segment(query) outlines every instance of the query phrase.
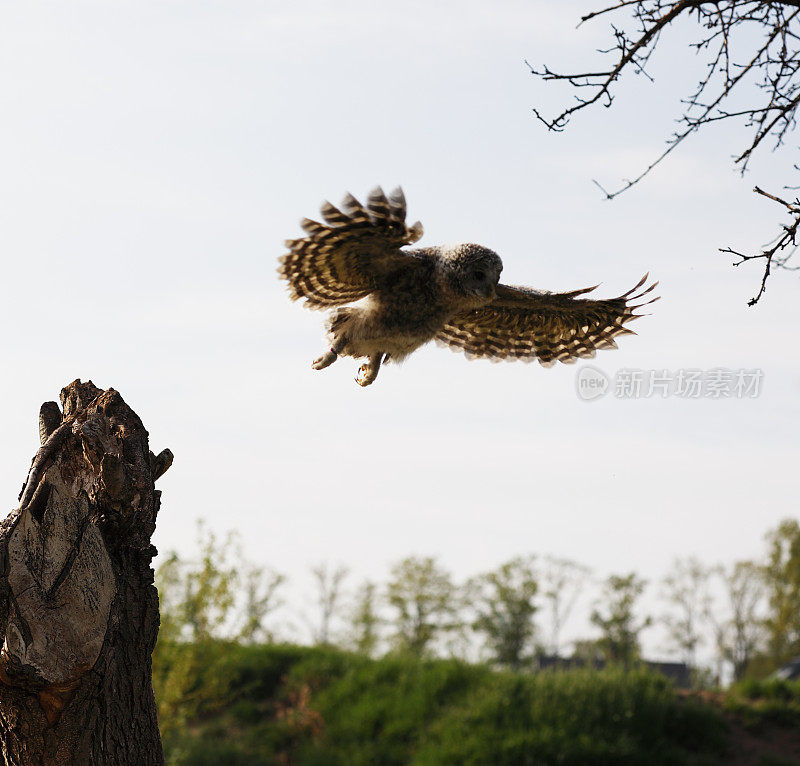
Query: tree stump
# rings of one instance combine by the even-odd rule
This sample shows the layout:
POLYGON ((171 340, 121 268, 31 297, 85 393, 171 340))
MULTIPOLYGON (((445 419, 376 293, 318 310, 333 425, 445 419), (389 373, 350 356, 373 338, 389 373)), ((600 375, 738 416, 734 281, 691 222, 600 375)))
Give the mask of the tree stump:
POLYGON ((150 542, 161 500, 153 482, 171 466, 172 454, 168 449, 156 457, 148 448, 148 434, 139 418, 114 389, 103 390, 76 380, 61 391, 62 411, 54 401, 42 405, 39 421, 41 443, 20 495, 20 505, 0 525, 0 629, 4 638, 0 659, 0 742, 4 764, 16 766, 83 764, 120 764, 142 766, 163 763, 151 674, 151 657, 159 627, 158 599, 151 562, 156 550, 150 542))

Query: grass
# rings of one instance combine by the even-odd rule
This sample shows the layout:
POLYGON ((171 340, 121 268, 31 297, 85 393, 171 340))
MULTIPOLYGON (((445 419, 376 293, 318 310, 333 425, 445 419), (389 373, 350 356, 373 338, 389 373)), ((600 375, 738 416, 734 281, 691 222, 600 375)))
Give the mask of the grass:
POLYGON ((493 766, 627 764, 725 764, 728 727, 720 710, 677 695, 666 679, 642 670, 576 670, 535 674, 514 674, 452 660, 424 660, 396 655, 374 660, 336 650, 290 646, 243 646, 217 643, 203 648, 190 645, 161 647, 154 658, 154 677, 168 764, 184 766, 279 766, 493 766))
POLYGON ((756 730, 768 723, 800 731, 800 681, 787 681, 776 679, 769 679, 761 681, 743 681, 733 686, 726 696, 725 706, 728 711, 740 716, 745 725, 752 729, 756 730))
POLYGON ((679 764, 712 762, 713 757, 724 753, 726 727, 720 716, 710 708, 677 698, 666 679, 641 671, 626 672, 614 669, 602 671, 582 670, 526 676, 497 675, 442 719, 434 730, 434 737, 421 752, 415 762, 422 766, 495 764, 501 766, 544 764, 679 764))

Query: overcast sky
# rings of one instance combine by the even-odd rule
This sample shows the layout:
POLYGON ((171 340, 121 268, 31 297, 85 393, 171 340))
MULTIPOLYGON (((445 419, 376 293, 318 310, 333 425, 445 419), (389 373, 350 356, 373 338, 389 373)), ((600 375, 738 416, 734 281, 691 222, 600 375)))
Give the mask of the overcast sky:
POLYGON ((535 0, 493 2, 111 2, 0 3, 0 243, 4 267, 0 330, 5 361, 0 481, 10 510, 37 445, 37 408, 76 376, 118 389, 150 429, 152 450, 173 449, 175 465, 158 484, 164 495, 155 544, 191 555, 199 517, 219 531, 240 530, 247 557, 288 574, 298 595, 308 585, 308 566, 324 560, 350 565, 354 577, 385 578, 390 563, 408 554, 435 555, 461 579, 520 553, 556 554, 584 562, 599 575, 634 570, 656 581, 676 556, 697 555, 711 563, 761 555, 763 533, 797 508, 800 283, 797 274, 777 273, 758 307, 746 307, 761 278, 758 266, 735 269, 717 247, 757 248, 778 231, 780 208, 749 192, 754 183, 779 193, 794 155, 760 154, 744 180, 730 166, 743 134, 724 127, 689 141, 644 184, 609 204, 590 180, 610 185, 636 173, 660 151, 685 94, 698 77, 682 47, 667 48, 651 62, 657 87, 638 77, 621 84, 614 108, 583 112, 563 135, 549 134, 531 115, 534 105, 552 112, 572 95, 531 77, 524 61, 581 69, 608 40, 605 21, 575 31, 575 21, 590 3, 535 0), (763 392, 755 399, 605 398, 587 404, 576 396, 576 367, 477 363, 432 345, 382 372, 375 386, 363 390, 352 381, 358 364, 345 358, 321 373, 309 365, 324 349, 321 314, 290 303, 274 271, 284 238, 299 236, 298 220, 349 190, 360 197, 377 184, 404 187, 411 219, 424 222, 424 244, 471 240, 495 249, 504 260, 504 281, 558 291, 602 282, 600 297, 618 296, 650 270, 663 298, 614 352, 603 352, 591 363, 612 378, 620 369, 761 369, 763 392))

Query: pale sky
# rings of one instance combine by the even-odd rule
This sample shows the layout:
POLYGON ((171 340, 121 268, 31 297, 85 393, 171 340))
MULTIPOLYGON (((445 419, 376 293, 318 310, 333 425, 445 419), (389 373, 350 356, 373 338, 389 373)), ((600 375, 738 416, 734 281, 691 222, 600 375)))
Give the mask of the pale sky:
POLYGON ((698 555, 709 563, 761 555, 763 533, 797 508, 800 285, 797 274, 776 273, 758 307, 746 306, 761 280, 758 266, 735 269, 717 247, 757 248, 778 231, 782 210, 749 192, 754 183, 779 193, 795 154, 758 155, 744 180, 730 166, 743 135, 732 127, 692 139, 638 188, 609 204, 592 184, 634 175, 660 151, 695 74, 683 48, 666 49, 651 62, 656 88, 640 77, 621 84, 614 108, 583 112, 563 135, 548 134, 530 109, 555 110, 573 94, 533 79, 523 61, 580 69, 607 40, 607 23, 573 29, 588 2, 278 2, 76 1, 0 3, 0 236, 5 274, 0 324, 6 364, 0 482, 10 510, 38 443, 37 408, 76 376, 118 389, 150 430, 152 450, 173 449, 176 463, 158 484, 164 495, 155 541, 160 551, 194 552, 195 520, 205 518, 216 531, 239 530, 247 557, 290 576, 290 602, 307 588, 310 564, 345 562, 358 578, 385 579, 390 563, 409 554, 435 555, 461 579, 522 553, 553 554, 583 561, 599 576, 632 570, 657 581, 675 556, 698 555), (325 348, 321 314, 290 303, 274 271, 284 238, 300 236, 298 220, 348 191, 363 197, 375 184, 404 186, 411 220, 421 219, 426 231, 420 245, 471 240, 495 249, 504 260, 504 281, 561 291, 602 282, 599 297, 618 296, 648 271, 659 281, 660 300, 616 351, 602 352, 591 363, 612 377, 619 369, 763 369, 763 392, 757 399, 605 398, 588 404, 576 396, 576 367, 473 362, 433 345, 382 371, 374 387, 362 390, 353 381, 357 363, 346 358, 321 373, 309 365, 325 348))

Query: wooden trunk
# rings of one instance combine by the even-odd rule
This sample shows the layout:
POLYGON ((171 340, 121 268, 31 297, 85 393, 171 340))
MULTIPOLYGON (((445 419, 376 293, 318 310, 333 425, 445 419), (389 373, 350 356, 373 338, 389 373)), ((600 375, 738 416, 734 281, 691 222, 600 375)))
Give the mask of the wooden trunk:
POLYGON ((4 638, 0 660, 0 744, 5 764, 17 766, 83 764, 119 764, 143 766, 163 763, 151 674, 151 657, 159 626, 158 600, 151 563, 156 551, 150 543, 161 498, 153 483, 173 462, 169 449, 156 456, 149 450, 148 435, 140 419, 113 388, 104 391, 76 380, 61 391, 61 409, 54 401, 43 404, 40 413, 40 447, 20 496, 20 505, 0 525, 0 629, 4 638))

